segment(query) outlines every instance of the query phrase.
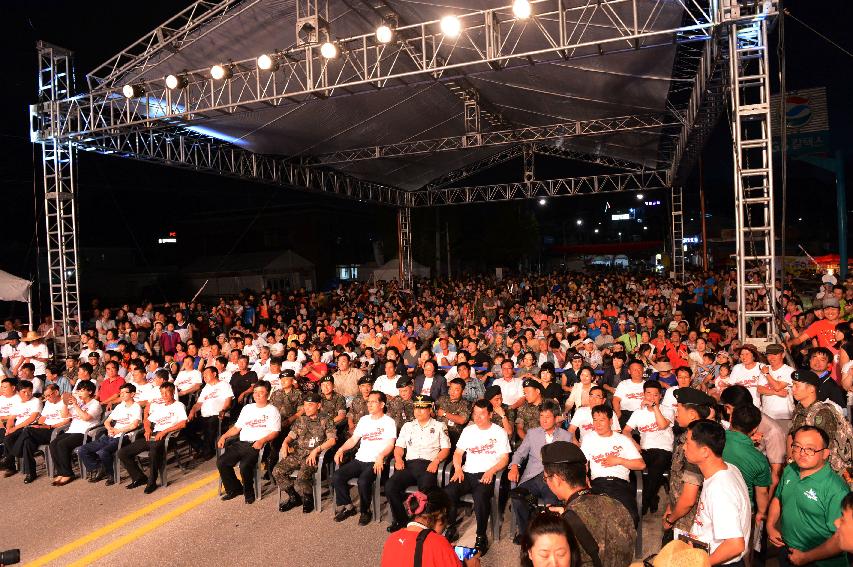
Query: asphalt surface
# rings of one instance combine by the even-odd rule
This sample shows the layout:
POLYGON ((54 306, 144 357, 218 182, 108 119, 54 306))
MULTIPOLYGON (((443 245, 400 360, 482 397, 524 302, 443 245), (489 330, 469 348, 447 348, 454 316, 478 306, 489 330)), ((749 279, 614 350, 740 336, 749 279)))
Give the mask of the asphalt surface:
MULTIPOLYGON (((389 512, 383 497, 383 521, 359 528, 356 516, 341 523, 333 522, 333 507, 326 494, 322 513, 303 514, 300 507, 283 514, 277 511, 277 488, 267 483, 263 499, 250 506, 240 498, 221 503, 217 494, 218 477, 213 460, 191 466, 184 472, 169 464, 170 485, 146 496, 141 489, 126 490, 127 478, 118 486, 93 485, 80 479, 64 487, 53 487, 41 467, 39 479, 30 485, 23 485, 21 474, 0 479, 0 500, 6 521, 0 533, 0 550, 20 547, 23 565, 202 566, 217 564, 247 565, 252 564, 287 565, 374 566, 380 563, 382 546, 386 538, 389 512)), ((519 548, 511 543, 509 536, 509 511, 504 517, 501 541, 493 543, 481 564, 498 567, 518 565, 519 548)), ((655 551, 660 535, 658 518, 645 518, 644 556, 655 551)), ((465 520, 460 544, 473 545, 474 528, 472 516, 465 520)))

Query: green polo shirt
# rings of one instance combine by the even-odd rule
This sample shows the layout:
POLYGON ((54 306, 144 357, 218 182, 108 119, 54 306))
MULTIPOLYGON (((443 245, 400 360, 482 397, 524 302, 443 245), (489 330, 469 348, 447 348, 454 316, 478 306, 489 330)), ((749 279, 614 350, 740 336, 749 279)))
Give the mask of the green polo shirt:
POLYGON ((754 512, 756 504, 754 493, 754 486, 769 487, 771 483, 770 467, 766 456, 756 449, 751 439, 743 433, 731 430, 725 431, 726 439, 723 455, 723 460, 734 465, 739 469, 747 487, 751 504, 754 512))
MULTIPOLYGON (((790 547, 804 551, 810 550, 820 545, 836 532, 834 521, 841 516, 841 502, 850 490, 844 480, 833 471, 828 463, 819 471, 803 479, 796 464, 791 463, 784 470, 775 493, 781 504, 781 516, 779 527, 786 544, 790 547)), ((814 564, 820 567, 847 567, 846 553, 819 561, 814 564)))

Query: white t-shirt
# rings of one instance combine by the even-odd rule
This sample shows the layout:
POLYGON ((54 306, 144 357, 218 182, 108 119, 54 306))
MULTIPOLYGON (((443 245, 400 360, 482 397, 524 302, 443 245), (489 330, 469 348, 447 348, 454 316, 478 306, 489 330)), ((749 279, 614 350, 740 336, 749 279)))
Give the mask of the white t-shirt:
POLYGON ((281 388, 281 377, 280 373, 266 373, 263 378, 265 380, 269 382, 271 386, 271 393, 281 388))
MULTIPOLYGON (((721 470, 704 480, 691 533, 693 537, 709 544, 712 554, 724 540, 740 537, 744 538, 746 550, 750 548, 751 506, 746 485, 739 470, 734 465, 727 463, 727 469, 721 470)), ((743 558, 742 554, 726 563, 731 563, 743 558)))
POLYGON ((620 433, 614 433, 610 436, 604 438, 594 431, 585 436, 581 445, 581 449, 589 461, 590 475, 592 479, 600 477, 616 477, 629 481, 630 470, 626 467, 621 465, 605 467, 602 463, 605 458, 611 455, 628 459, 639 459, 641 455, 632 441, 620 433))
POLYGON ((675 391, 679 389, 678 385, 673 387, 667 388, 660 403, 661 410, 664 416, 668 418, 672 422, 674 422, 676 411, 677 401, 675 397, 675 391))
MULTIPOLYGON (((794 403, 791 391, 792 379, 791 377, 794 369, 784 363, 779 369, 775 370, 770 369, 770 375, 778 382, 783 382, 787 384, 787 396, 783 397, 774 395, 765 395, 761 396, 761 410, 770 417, 776 419, 788 420, 792 418, 794 407, 794 403)), ((763 386, 768 386, 768 382, 765 376, 761 374, 758 385, 763 386)))
POLYGON ((397 429, 394 420, 387 414, 375 419, 370 415, 366 415, 360 418, 353 433, 353 437, 360 439, 360 446, 355 456, 356 460, 367 463, 375 461, 380 454, 397 435, 397 429))
POLYGON ((497 386, 501 389, 503 402, 509 406, 511 406, 516 403, 519 399, 523 397, 523 380, 515 377, 508 381, 502 377, 493 381, 493 385, 497 386))
POLYGON ((757 387, 761 378, 760 365, 756 364, 752 369, 747 369, 743 364, 739 363, 733 367, 730 375, 726 381, 729 385, 740 385, 747 388, 752 396, 753 402, 757 407, 761 408, 761 401, 757 392, 757 387))
POLYGON ((297 375, 302 368, 302 363, 298 361, 292 361, 286 360, 281 363, 281 369, 284 370, 289 369, 294 371, 297 375))
POLYGON ((644 381, 636 382, 629 379, 620 382, 615 389, 613 396, 620 398, 620 409, 626 411, 637 411, 641 406, 644 396, 644 381))
POLYGON ((654 449, 660 449, 671 452, 673 450, 674 436, 671 424, 663 429, 659 429, 654 411, 647 408, 642 408, 633 412, 626 425, 639 432, 640 436, 640 444, 643 450, 654 449))
POLYGON ((223 409, 228 400, 233 397, 233 392, 230 384, 219 380, 216 384, 206 384, 199 395, 198 401, 201 405, 200 412, 202 417, 210 417, 218 415, 223 409))
POLYGON ((155 386, 153 382, 147 382, 144 384, 139 384, 134 382, 132 383, 136 389, 134 393, 134 399, 135 403, 148 402, 154 397, 159 397, 159 389, 155 386))
POLYGON ((12 415, 15 415, 14 409, 21 403, 21 398, 16 392, 12 397, 0 396, 0 418, 4 419, 12 415))
POLYGON ((261 408, 254 403, 245 406, 241 411, 235 426, 240 428, 240 440, 253 443, 273 432, 277 432, 281 430, 281 419, 279 411, 274 405, 268 404, 261 408))
POLYGON ((171 404, 159 403, 151 405, 148 418, 153 425, 153 431, 156 433, 167 429, 187 419, 187 415, 184 405, 178 401, 173 401, 171 404))
POLYGON ((417 393, 425 395, 430 395, 431 387, 433 383, 435 377, 424 377, 424 381, 420 392, 417 393))
POLYGON ((44 424, 49 425, 55 425, 63 421, 68 418, 62 416, 63 409, 66 405, 61 401, 54 403, 46 401, 41 411, 41 416, 44 420, 44 424))
MULTIPOLYGON (((79 407, 90 416, 90 420, 86 421, 75 417, 73 418, 69 427, 66 433, 85 433, 91 428, 100 424, 100 419, 102 412, 102 408, 100 403, 95 397, 86 404, 82 405, 77 401, 79 407)), ((69 410, 72 416, 75 415, 73 410, 69 410)))
MULTIPOLYGON (((125 429, 135 422, 141 423, 142 419, 142 410, 139 404, 135 402, 129 406, 125 403, 121 403, 115 407, 109 415, 106 421, 114 421, 113 427, 117 429, 125 429)), ((118 438, 124 433, 116 433, 111 437, 118 438)))
POLYGON ((174 380, 175 386, 179 395, 183 394, 185 391, 196 385, 203 383, 201 372, 197 370, 181 370, 174 380))
POLYGON ((34 375, 44 375, 46 371, 46 363, 43 361, 36 360, 36 358, 41 358, 48 359, 50 356, 47 346, 43 344, 22 343, 19 347, 19 355, 26 358, 31 358, 30 362, 35 366, 34 375))
POLYGON ((508 436, 503 428, 491 422, 489 428, 484 430, 479 428, 476 424, 471 423, 462 431, 456 446, 456 451, 462 451, 466 452, 463 471, 471 474, 481 473, 495 466, 502 456, 511 452, 508 436))
MULTIPOLYGON (((576 407, 572 418, 569 425, 576 427, 582 443, 584 436, 594 431, 592 415, 592 408, 588 406, 582 406, 580 407, 576 407)), ((612 430, 616 432, 620 432, 618 420, 614 419, 612 421, 612 430)))
POLYGON ((269 369, 270 359, 268 358, 264 363, 260 359, 255 362, 250 369, 250 370, 255 372, 260 380, 265 378, 265 376, 269 373, 269 369))
POLYGON ((24 422, 33 414, 38 414, 41 412, 42 404, 38 398, 32 398, 26 402, 20 401, 15 407, 12 412, 16 417, 14 424, 17 426, 24 422))
POLYGON ((135 401, 139 402, 142 401, 148 402, 152 407, 155 405, 162 405, 164 401, 159 388, 153 381, 150 385, 151 387, 144 392, 141 398, 135 398, 135 401))
POLYGON ((373 390, 383 392, 386 396, 391 397, 399 395, 396 384, 400 376, 396 375, 390 378, 384 374, 377 378, 373 386, 373 390))

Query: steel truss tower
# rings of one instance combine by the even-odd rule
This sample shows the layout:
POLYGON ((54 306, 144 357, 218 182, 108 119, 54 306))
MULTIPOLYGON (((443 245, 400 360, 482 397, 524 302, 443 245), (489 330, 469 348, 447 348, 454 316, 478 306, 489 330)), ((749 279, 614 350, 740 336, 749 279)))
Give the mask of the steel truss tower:
POLYGON ((672 269, 676 281, 683 282, 685 278, 685 261, 683 237, 683 193, 681 185, 674 185, 671 189, 671 216, 672 256, 672 269))
POLYGON ((399 279, 405 289, 411 290, 413 285, 413 267, 412 244, 411 217, 411 207, 399 207, 398 214, 399 279))

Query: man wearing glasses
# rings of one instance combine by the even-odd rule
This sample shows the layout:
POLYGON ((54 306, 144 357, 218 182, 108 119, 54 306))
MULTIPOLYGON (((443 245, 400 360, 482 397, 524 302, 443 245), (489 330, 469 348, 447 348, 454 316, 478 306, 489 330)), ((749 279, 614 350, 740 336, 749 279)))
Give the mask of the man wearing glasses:
POLYGON ((794 462, 784 469, 781 479, 769 507, 767 522, 768 539, 774 545, 786 548, 786 552, 779 554, 780 567, 791 565, 815 565, 821 567, 847 566, 847 560, 839 545, 839 538, 832 537, 836 530, 835 522, 841 515, 841 503, 849 491, 845 481, 833 471, 828 462, 830 453, 828 434, 821 429, 807 424, 794 430, 791 448, 794 462))

